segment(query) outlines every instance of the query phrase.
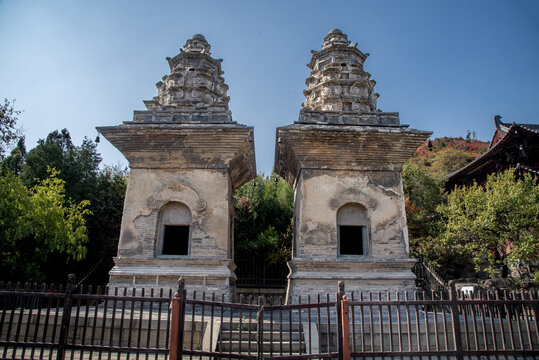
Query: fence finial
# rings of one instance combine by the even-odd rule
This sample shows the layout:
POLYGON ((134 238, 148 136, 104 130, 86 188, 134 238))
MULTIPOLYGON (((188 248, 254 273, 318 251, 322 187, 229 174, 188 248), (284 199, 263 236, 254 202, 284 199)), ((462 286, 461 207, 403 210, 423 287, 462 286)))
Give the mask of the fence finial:
POLYGON ((342 299, 345 293, 345 287, 344 280, 343 282, 342 280, 338 282, 338 293, 339 299, 342 299))
POLYGON ((66 287, 66 291, 68 291, 73 290, 76 280, 76 275, 72 273, 68 274, 67 284, 66 287))
POLYGON ((177 289, 178 294, 182 294, 185 287, 185 281, 183 277, 180 277, 178 280, 178 291, 177 289))
POLYGON ((457 296, 456 285, 454 280, 450 280, 448 283, 450 293, 454 296, 457 296))
POLYGON ((68 275, 68 283, 73 284, 75 282, 76 276, 75 274, 71 273, 69 274, 68 275))

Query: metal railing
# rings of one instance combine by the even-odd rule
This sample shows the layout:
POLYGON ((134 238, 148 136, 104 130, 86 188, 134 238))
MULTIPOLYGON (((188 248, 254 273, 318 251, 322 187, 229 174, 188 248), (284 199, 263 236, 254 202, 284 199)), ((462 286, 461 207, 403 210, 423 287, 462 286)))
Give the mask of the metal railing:
POLYGON ((431 294, 433 290, 437 296, 440 293, 444 294, 444 296, 448 297, 450 292, 450 287, 448 283, 431 267, 425 259, 421 257, 422 258, 418 258, 416 263, 414 266, 413 271, 417 278, 418 287, 426 291, 427 294, 431 294))
POLYGON ((74 277, 70 277, 66 287, 11 284, 0 284, 0 354, 3 359, 27 358, 34 359, 107 359, 124 357, 162 359, 168 355, 169 349, 170 312, 169 307, 172 291, 154 290, 118 288, 111 290, 106 287, 74 287, 74 277))
POLYGON ((539 302, 536 294, 522 292, 499 294, 478 294, 474 297, 467 297, 451 288, 448 298, 441 292, 428 294, 424 292, 401 296, 399 293, 369 294, 349 301, 352 357, 371 358, 383 356, 412 357, 421 357, 444 356, 459 359, 472 358, 479 356, 508 359, 518 358, 523 359, 527 358, 534 359, 539 356, 539 341, 538 328, 539 302))
POLYGON ((239 257, 234 260, 237 267, 235 271, 237 277, 236 286, 241 287, 266 288, 285 288, 287 284, 287 278, 289 270, 286 263, 277 263, 273 264, 262 261, 258 258, 254 257, 239 257))
POLYGON ((0 357, 6 359, 141 359, 196 359, 223 358, 246 359, 320 359, 381 358, 514 359, 539 359, 539 302, 537 293, 523 292, 485 293, 467 297, 451 288, 448 297, 443 292, 377 293, 345 293, 343 284, 334 295, 299 297, 296 303, 283 304, 284 298, 240 297, 238 302, 227 302, 222 295, 199 293, 188 297, 182 285, 174 296, 170 290, 159 290, 116 288, 74 288, 72 277, 66 286, 0 284, 0 357))
POLYGON ((213 294, 209 300, 204 294, 201 298, 188 298, 181 282, 180 288, 175 294, 172 304, 172 328, 178 330, 172 330, 170 359, 193 358, 221 358, 254 360, 255 359, 331 359, 339 357, 339 346, 335 340, 340 330, 338 323, 338 310, 341 302, 334 296, 330 300, 330 295, 304 298, 307 302, 295 304, 275 304, 275 299, 271 300, 261 296, 256 298, 241 298, 239 303, 226 302, 222 299, 216 299, 213 294), (248 301, 242 303, 241 299, 248 301))

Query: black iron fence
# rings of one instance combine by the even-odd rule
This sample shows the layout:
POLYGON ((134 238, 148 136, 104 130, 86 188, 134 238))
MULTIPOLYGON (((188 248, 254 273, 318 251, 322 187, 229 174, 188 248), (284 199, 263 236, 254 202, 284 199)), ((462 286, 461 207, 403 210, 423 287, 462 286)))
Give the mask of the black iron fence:
POLYGON ((186 297, 186 292, 181 286, 174 299, 172 306, 173 322, 172 327, 180 329, 171 336, 171 352, 170 359, 193 358, 219 358, 252 360, 257 359, 340 359, 338 341, 340 328, 338 324, 340 301, 335 295, 317 296, 312 298, 308 296, 304 297, 305 303, 300 300, 298 304, 276 304, 275 299, 267 299, 263 297, 251 298, 241 298, 247 302, 227 303, 222 299, 216 300, 214 296, 210 299, 203 297, 190 299, 186 297))
POLYGON ((487 358, 522 359, 536 359, 539 355, 539 343, 538 328, 539 302, 536 294, 523 292, 478 294, 474 297, 468 297, 451 289, 447 298, 443 293, 414 293, 412 297, 405 293, 403 297, 400 293, 371 294, 350 300, 351 357, 372 358, 383 356, 414 357, 441 357, 463 359, 487 358))
POLYGON ((181 287, 174 297, 171 290, 76 288, 71 281, 66 287, 11 284, 0 284, 0 356, 5 359, 140 359, 193 359, 227 358, 232 359, 371 359, 388 357, 403 359, 534 359, 539 358, 539 302, 537 293, 523 292, 486 293, 468 297, 451 290, 447 296, 442 292, 384 293, 349 293, 345 296, 344 287, 332 295, 299 297, 297 303, 282 304, 283 298, 242 297, 236 302, 227 302, 223 296, 201 293, 188 297, 181 287))
POLYGON ((233 259, 237 267, 235 271, 237 278, 236 286, 241 287, 266 288, 285 288, 287 284, 287 278, 289 271, 286 262, 270 263, 266 261, 261 261, 260 258, 252 257, 241 257, 233 259))
POLYGON ((136 289, 116 288, 112 291, 105 287, 79 287, 75 289, 72 277, 66 287, 50 285, 9 284, 0 284, 0 354, 3 359, 87 359, 136 358, 155 359, 167 357, 169 350, 170 313, 169 306, 173 291, 136 289))

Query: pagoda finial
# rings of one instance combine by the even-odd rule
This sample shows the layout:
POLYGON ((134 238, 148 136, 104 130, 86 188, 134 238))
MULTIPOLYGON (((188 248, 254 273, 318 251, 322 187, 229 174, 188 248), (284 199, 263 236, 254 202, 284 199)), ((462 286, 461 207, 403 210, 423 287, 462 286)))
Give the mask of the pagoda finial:
POLYGON ((348 46, 350 43, 346 34, 343 34, 341 30, 335 28, 331 30, 330 30, 326 37, 324 38, 324 42, 323 47, 324 49, 328 47, 333 45, 337 45, 348 46))
POLYGON ((183 47, 184 52, 199 53, 204 53, 210 55, 212 55, 210 51, 211 47, 204 36, 200 34, 194 34, 191 39, 188 39, 183 47))

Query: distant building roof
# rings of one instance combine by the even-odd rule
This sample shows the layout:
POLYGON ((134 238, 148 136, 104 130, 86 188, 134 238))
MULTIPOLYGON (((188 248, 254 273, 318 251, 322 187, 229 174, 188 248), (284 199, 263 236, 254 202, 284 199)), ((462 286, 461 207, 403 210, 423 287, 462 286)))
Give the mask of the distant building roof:
POLYGON ((489 150, 485 153, 464 167, 448 175, 448 180, 445 187, 450 190, 456 185, 470 185, 475 181, 478 183, 484 183, 488 175, 495 172, 502 171, 511 167, 514 167, 520 171, 525 171, 535 173, 539 173, 539 124, 529 124, 505 123, 501 122, 501 116, 497 115, 494 118, 495 130, 489 150))

